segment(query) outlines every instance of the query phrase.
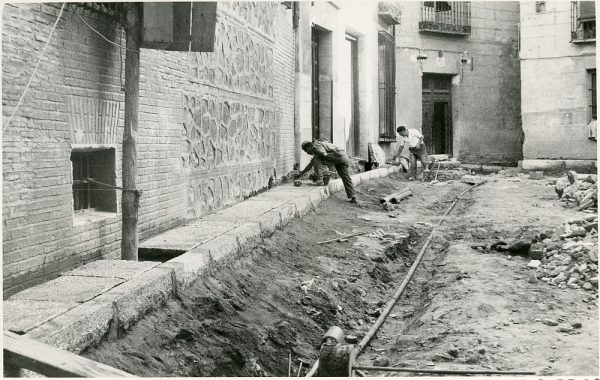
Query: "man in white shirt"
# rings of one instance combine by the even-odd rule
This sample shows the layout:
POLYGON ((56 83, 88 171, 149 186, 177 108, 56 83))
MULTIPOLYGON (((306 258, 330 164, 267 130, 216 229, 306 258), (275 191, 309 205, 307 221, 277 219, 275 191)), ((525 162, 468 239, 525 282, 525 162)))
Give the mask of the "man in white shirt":
POLYGON ((411 154, 410 157, 410 172, 412 176, 410 179, 415 179, 420 172, 417 174, 417 159, 421 162, 423 168, 422 171, 427 169, 426 159, 427 161, 427 153, 425 145, 423 141, 424 137, 418 130, 411 128, 409 129, 404 126, 399 126, 397 129, 398 134, 403 138, 399 145, 397 153, 393 158, 394 159, 400 156, 407 142, 411 154))

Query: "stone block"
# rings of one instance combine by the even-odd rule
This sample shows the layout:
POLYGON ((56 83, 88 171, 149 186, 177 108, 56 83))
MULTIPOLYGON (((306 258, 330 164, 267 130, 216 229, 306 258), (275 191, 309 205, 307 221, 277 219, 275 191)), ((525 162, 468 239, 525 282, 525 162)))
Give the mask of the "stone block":
POLYGON ((55 279, 37 286, 27 289, 12 296, 10 300, 27 300, 50 301, 75 302, 82 303, 90 300, 118 285, 125 281, 121 279, 96 277, 68 276, 62 276, 55 279))
POLYGON ((328 186, 330 193, 334 193, 340 191, 344 189, 343 183, 341 179, 334 179, 336 180, 331 180, 328 185, 328 186))
POLYGON ((197 222, 169 230, 159 235, 147 240, 140 244, 140 248, 151 249, 160 249, 179 250, 186 251, 201 243, 206 242, 235 228, 240 223, 230 220, 205 220, 209 217, 201 219, 197 222))
POLYGON ((294 205, 290 204, 284 204, 282 205, 277 207, 272 211, 278 211, 280 214, 281 223, 281 227, 286 226, 291 220, 295 218, 296 212, 296 208, 294 205))
POLYGON ((82 267, 66 272, 61 275, 70 276, 79 276, 98 277, 115 278, 127 280, 132 278, 159 265, 159 262, 120 260, 97 260, 87 264, 82 267))
POLYGON ((533 171, 535 172, 530 172, 529 178, 535 180, 539 180, 544 178, 543 171, 533 171))
POLYGON ((243 224, 228 232, 226 235, 230 235, 236 237, 240 246, 243 247, 249 240, 254 239, 260 238, 261 234, 261 228, 259 223, 253 222, 248 222, 243 224))
POLYGON ((118 312, 119 327, 127 329, 144 316, 149 311, 159 306, 168 298, 172 296, 173 288, 173 278, 174 270, 170 268, 158 267, 145 272, 134 278, 116 287, 94 299, 95 302, 106 302, 115 304, 118 312))
POLYGON ((308 196, 299 196, 299 197, 287 203, 295 206, 296 213, 296 217, 303 217, 311 211, 313 206, 312 205, 308 196))
POLYGON ((210 254, 210 264, 216 263, 223 264, 232 260, 237 254, 239 250, 238 239, 233 235, 222 235, 210 241, 201 245, 196 248, 201 249, 208 250, 210 254))
POLYGON ((58 348, 78 354, 91 345, 98 343, 108 330, 110 322, 113 316, 113 308, 111 302, 105 302, 91 301, 80 305, 60 315, 25 334, 26 337, 40 341, 58 348))
POLYGON ((280 201, 266 200, 262 201, 242 202, 235 205, 217 213, 217 214, 229 219, 239 220, 243 221, 247 221, 251 219, 257 215, 261 215, 286 202, 280 201))
POLYGON ((252 218, 252 222, 259 223, 261 230, 261 236, 269 236, 274 233, 276 229, 281 228, 281 217, 279 211, 270 211, 259 216, 253 219, 252 218))
POLYGON ((3 302, 3 328, 18 334, 23 334, 37 327, 79 305, 78 303, 74 302, 44 301, 14 300, 7 300, 3 302))
POLYGON ((309 192, 309 198, 313 205, 316 206, 320 204, 323 200, 327 199, 329 195, 328 190, 328 188, 324 186, 320 186, 316 188, 309 192))
POLYGON ((175 271, 175 276, 179 287, 187 287, 207 270, 209 270, 211 258, 210 253, 207 249, 199 248, 195 248, 158 266, 158 268, 169 268, 175 271))
POLYGON ((527 171, 538 170, 565 170, 565 162, 562 160, 546 160, 530 159, 526 159, 519 162, 522 169, 527 171))

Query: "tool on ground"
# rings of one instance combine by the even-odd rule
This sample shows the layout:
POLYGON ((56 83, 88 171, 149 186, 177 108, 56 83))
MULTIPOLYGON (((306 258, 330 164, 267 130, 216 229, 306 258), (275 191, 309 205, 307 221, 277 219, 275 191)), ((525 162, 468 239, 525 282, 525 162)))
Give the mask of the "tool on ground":
POLYGON ((306 365, 308 369, 310 367, 310 363, 307 361, 301 358, 296 359, 299 361, 299 366, 298 370, 297 375, 296 377, 300 377, 301 371, 304 365, 306 365))
POLYGON ((291 377, 291 362, 292 364, 291 357, 292 356, 291 352, 289 352, 288 357, 288 377, 291 377))
MULTIPOLYGON (((342 377, 353 376, 356 371, 375 371, 398 372, 439 374, 448 374, 471 375, 477 374, 486 375, 535 375, 536 373, 532 371, 508 371, 471 369, 467 370, 445 369, 425 369, 398 367, 364 366, 354 364, 357 353, 353 345, 344 343, 344 335, 342 329, 336 326, 332 326, 324 336, 319 355, 318 367, 316 375, 320 377, 342 377)), ((360 372, 357 376, 365 377, 364 373, 360 372)))
POLYGON ((345 239, 352 237, 364 235, 368 233, 369 232, 363 232, 359 233, 343 236, 328 240, 319 242, 317 244, 321 245, 322 244, 328 243, 345 239))
POLYGON ((389 195, 380 199, 380 204, 390 203, 393 204, 398 204, 400 201, 413 195, 412 191, 410 190, 403 190, 389 195))

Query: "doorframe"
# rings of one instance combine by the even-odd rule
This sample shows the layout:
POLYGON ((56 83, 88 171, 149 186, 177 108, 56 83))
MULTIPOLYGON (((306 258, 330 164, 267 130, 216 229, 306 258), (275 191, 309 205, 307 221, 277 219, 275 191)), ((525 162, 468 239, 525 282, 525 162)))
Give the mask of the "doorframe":
POLYGON ((358 43, 358 38, 349 34, 345 34, 345 41, 349 41, 351 50, 350 54, 351 86, 352 93, 351 95, 352 123, 350 133, 352 133, 352 147, 354 155, 359 155, 359 150, 360 134, 359 127, 360 123, 359 116, 360 115, 359 108, 359 88, 358 90, 359 80, 358 43))
MULTIPOLYGON (((438 102, 447 102, 446 123, 445 149, 449 157, 453 157, 455 152, 454 135, 455 135, 453 119, 453 97, 456 96, 452 83, 453 74, 431 73, 423 73, 422 82, 424 84, 427 78, 443 78, 448 84, 447 90, 436 90, 435 87, 429 89, 432 91, 426 91, 433 94, 428 98, 431 100, 432 106, 436 102, 435 95, 436 92, 445 97, 438 102)), ((426 92, 422 83, 421 90, 421 127, 423 131, 424 115, 423 106, 425 102, 425 94, 426 92)), ((433 155, 433 138, 430 143, 431 145, 429 148, 433 155)), ((433 131, 431 131, 431 139, 433 136, 433 131)))

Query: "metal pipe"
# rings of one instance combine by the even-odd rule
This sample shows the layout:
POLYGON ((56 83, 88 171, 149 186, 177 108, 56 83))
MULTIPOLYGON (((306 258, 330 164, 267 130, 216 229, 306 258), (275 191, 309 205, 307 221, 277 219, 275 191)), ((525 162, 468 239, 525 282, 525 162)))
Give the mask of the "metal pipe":
POLYGON ((505 371, 483 370, 454 370, 446 369, 448 370, 440 369, 442 370, 434 369, 424 369, 402 368, 389 367, 369 366, 354 366, 353 370, 379 371, 394 372, 424 373, 441 374, 481 374, 490 375, 494 374, 511 375, 535 375, 536 373, 532 371, 505 371))
MULTIPOLYGON (((357 358, 364 348, 369 342, 383 323, 396 303, 399 298, 402 294, 406 286, 411 279, 427 249, 432 240, 434 232, 444 220, 442 217, 433 228, 427 240, 426 240, 403 282, 399 286, 394 295, 374 325, 365 337, 355 347, 353 356, 357 358)), ((483 184, 483 182, 470 187, 459 194, 443 215, 446 216, 451 212, 462 195, 483 184)), ((307 377, 312 377, 317 371, 319 363, 318 358, 306 376, 307 377)))

